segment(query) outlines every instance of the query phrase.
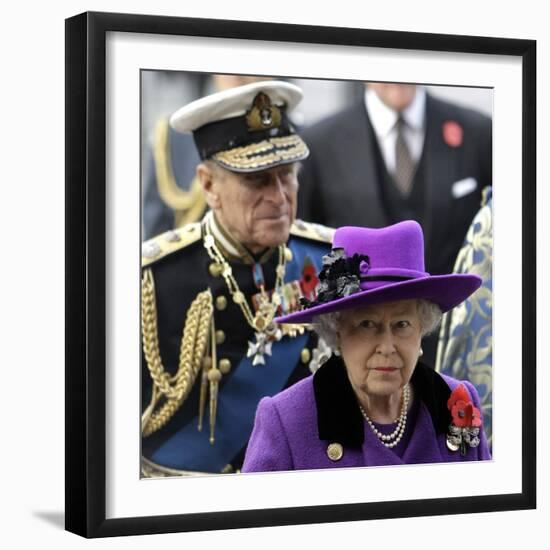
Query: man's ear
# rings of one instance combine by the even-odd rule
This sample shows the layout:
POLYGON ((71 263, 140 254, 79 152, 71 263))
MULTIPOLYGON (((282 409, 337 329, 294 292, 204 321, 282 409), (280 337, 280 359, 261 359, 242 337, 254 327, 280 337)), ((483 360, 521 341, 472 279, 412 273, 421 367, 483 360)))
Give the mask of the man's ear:
POLYGON ((215 176, 215 169, 207 163, 200 163, 196 169, 196 174, 204 193, 207 204, 213 210, 220 209, 220 198, 216 191, 216 183, 217 179, 215 176))

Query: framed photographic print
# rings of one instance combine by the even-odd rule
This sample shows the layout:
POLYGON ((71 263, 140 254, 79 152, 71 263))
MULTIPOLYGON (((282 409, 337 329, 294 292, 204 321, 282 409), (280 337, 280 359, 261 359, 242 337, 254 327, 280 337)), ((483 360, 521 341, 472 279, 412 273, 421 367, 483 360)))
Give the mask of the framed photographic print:
MULTIPOLYGON (((536 44, 525 40, 86 12, 66 21, 66 529, 86 537, 160 533, 535 508, 535 74, 536 44), (459 307, 448 280, 431 299, 455 308, 443 318, 441 331, 422 342, 423 372, 430 380, 469 379, 461 398, 440 400, 458 432, 441 433, 442 454, 407 456, 424 411, 436 419, 413 378, 410 414, 404 389, 394 434, 378 435, 368 415, 337 416, 335 432, 326 432, 321 421, 300 433, 298 447, 312 434, 323 441, 322 461, 306 467, 288 439, 292 462, 268 462, 269 448, 255 414, 261 398, 306 385, 332 361, 344 361, 353 386, 345 350, 341 359, 301 324, 275 324, 274 317, 298 312, 300 302, 322 308, 318 275, 334 234, 325 227, 360 226, 382 228, 409 217, 421 222, 425 248, 402 245, 422 259, 421 275, 381 272, 376 254, 362 255, 355 268, 362 283, 379 285, 351 292, 380 292, 381 283, 404 289, 414 277, 480 275, 479 299, 459 307), (366 437, 378 438, 386 458, 347 462, 354 453, 331 436, 354 423, 358 416, 366 437), (260 237, 246 216, 269 202, 271 206, 260 237), (281 241, 272 240, 284 218, 293 219, 295 207, 300 217, 281 241), (248 190, 229 206, 220 206, 232 185, 248 190), (475 451, 480 460, 460 459, 475 451), (216 173, 227 187, 215 187, 216 173)), ((346 408, 330 381, 324 390, 330 411, 346 408)), ((377 375, 387 385, 402 365, 379 365, 377 375)), ((427 297, 395 290, 386 301, 427 297)), ((351 272, 344 284, 324 289, 347 293, 351 272)), ((280 432, 274 439, 277 458, 282 455, 280 432)), ((381 261, 393 255, 386 243, 381 261)))

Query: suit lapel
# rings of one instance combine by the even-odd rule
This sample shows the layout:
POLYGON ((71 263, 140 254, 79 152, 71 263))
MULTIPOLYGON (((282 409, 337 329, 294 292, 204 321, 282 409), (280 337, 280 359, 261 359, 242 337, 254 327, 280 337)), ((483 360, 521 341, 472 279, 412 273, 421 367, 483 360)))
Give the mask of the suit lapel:
POLYGON ((341 140, 340 153, 335 160, 339 165, 339 169, 335 172, 343 175, 342 180, 337 186, 354 199, 352 203, 353 209, 350 219, 356 220, 358 224, 379 227, 389 224, 381 198, 376 167, 376 150, 377 146, 364 104, 362 102, 349 111, 349 115, 342 126, 342 135, 333 137, 341 140))
POLYGON ((414 431, 403 455, 403 463, 414 464, 443 462, 433 422, 429 412, 425 405, 421 404, 419 409, 414 431))
POLYGON ((365 466, 380 465, 394 465, 409 464, 434 463, 443 461, 433 420, 428 409, 424 403, 421 403, 412 433, 402 457, 400 457, 390 449, 383 445, 369 427, 365 424, 363 452, 363 458, 365 466))
POLYGON ((436 100, 427 94, 426 103, 426 115, 427 127, 421 162, 424 164, 425 184, 425 207, 424 219, 425 251, 438 251, 438 243, 446 238, 441 229, 446 226, 452 209, 452 200, 449 185, 452 180, 452 174, 456 171, 454 165, 456 161, 455 155, 450 154, 449 147, 444 143, 442 130, 445 119, 436 100), (425 161, 429 154, 429 162, 425 161))
POLYGON ((364 443, 362 448, 364 465, 369 466, 394 465, 399 465, 404 464, 404 461, 390 449, 381 443, 367 424, 365 422, 364 437, 364 443))

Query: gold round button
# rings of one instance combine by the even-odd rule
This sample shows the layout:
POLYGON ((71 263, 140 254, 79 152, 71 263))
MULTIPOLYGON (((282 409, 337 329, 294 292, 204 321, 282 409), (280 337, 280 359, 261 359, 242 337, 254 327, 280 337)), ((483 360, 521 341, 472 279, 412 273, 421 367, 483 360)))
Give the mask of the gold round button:
POLYGON ((301 352, 301 355, 300 355, 302 363, 306 363, 305 364, 309 362, 311 358, 311 353, 309 349, 308 348, 304 348, 301 352))
POLYGON ((215 262, 211 262, 209 266, 209 271, 212 277, 218 277, 221 275, 223 268, 221 265, 215 262))
POLYGON ((220 311, 222 311, 226 309, 227 305, 227 299, 225 296, 221 295, 216 298, 215 303, 216 308, 220 311))
POLYGON ((267 321, 263 317, 259 316, 254 319, 254 328, 255 328, 259 331, 264 331, 262 330, 266 327, 267 321))
POLYGON ((219 345, 223 344, 225 340, 225 335, 224 331, 220 330, 217 330, 215 334, 216 343, 219 345))
POLYGON ((219 365, 219 370, 220 370, 222 374, 227 374, 231 369, 231 361, 225 358, 220 360, 219 365))
POLYGON ((222 374, 219 370, 215 368, 211 368, 208 372, 208 380, 211 382, 218 382, 222 379, 222 374))
POLYGON ((284 255, 286 262, 291 262, 293 258, 293 254, 291 250, 285 246, 284 255))
POLYGON ((341 459, 343 455, 343 448, 341 444, 337 443, 332 443, 328 445, 327 450, 327 455, 329 459, 333 461, 337 461, 341 459))

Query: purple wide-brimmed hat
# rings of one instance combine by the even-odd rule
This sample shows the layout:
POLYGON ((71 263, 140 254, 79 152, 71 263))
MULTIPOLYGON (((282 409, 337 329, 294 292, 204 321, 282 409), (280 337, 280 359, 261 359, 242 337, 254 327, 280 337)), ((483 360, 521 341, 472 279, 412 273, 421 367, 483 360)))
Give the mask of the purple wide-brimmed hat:
POLYGON ((424 299, 436 303, 444 313, 459 304, 479 288, 483 280, 477 275, 465 274, 431 275, 424 270, 424 246, 422 229, 417 222, 410 220, 379 229, 359 227, 342 227, 336 230, 333 238, 332 251, 324 257, 315 300, 311 301, 301 298, 305 309, 276 319, 277 323, 309 323, 318 315, 384 302, 411 299, 424 299))

